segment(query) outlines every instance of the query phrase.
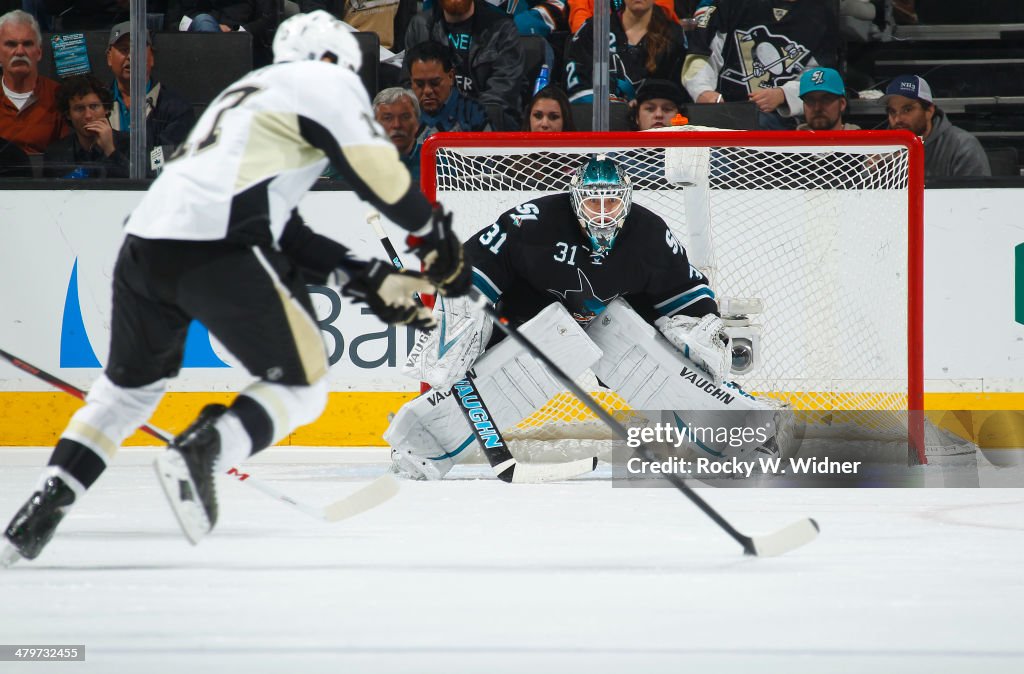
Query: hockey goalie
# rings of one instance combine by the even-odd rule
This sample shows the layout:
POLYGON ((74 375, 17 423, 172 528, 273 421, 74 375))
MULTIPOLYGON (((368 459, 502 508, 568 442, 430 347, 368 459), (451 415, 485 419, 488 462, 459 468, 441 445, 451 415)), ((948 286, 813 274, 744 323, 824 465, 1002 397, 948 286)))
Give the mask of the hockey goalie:
MULTIPOLYGON (((692 438, 687 450, 714 460, 781 455, 793 416, 778 402, 753 398, 728 380, 732 359, 730 337, 719 314, 715 295, 704 275, 689 263, 687 254, 659 215, 633 201, 631 180, 611 156, 593 156, 574 173, 568 192, 544 196, 512 208, 466 241, 476 289, 535 345, 574 379, 590 368, 602 384, 618 393, 634 410, 657 411, 681 428, 739 426, 768 430, 748 440, 692 438)), ((441 480, 480 441, 461 410, 453 386, 469 375, 498 430, 510 429, 565 389, 545 367, 511 339, 502 340, 478 304, 470 298, 440 298, 434 310, 438 326, 419 342, 406 365, 406 373, 433 388, 398 410, 384 436, 391 447, 396 472, 415 479, 441 480)))

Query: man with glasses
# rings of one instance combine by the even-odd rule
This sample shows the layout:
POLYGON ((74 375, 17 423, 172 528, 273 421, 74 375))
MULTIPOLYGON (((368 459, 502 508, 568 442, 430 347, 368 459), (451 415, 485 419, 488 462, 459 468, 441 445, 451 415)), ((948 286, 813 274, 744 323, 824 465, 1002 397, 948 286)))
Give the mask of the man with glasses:
MULTIPOLYGON (((147 33, 146 63, 147 85, 145 106, 147 149, 151 150, 157 146, 164 146, 166 156, 170 157, 170 151, 184 141, 195 122, 195 116, 192 106, 182 97, 151 77, 151 72, 154 65, 154 53, 150 37, 147 33)), ((113 111, 110 122, 115 130, 126 132, 130 131, 130 117, 129 112, 131 101, 130 81, 131 75, 130 49, 131 43, 130 22, 122 22, 112 28, 108 42, 107 63, 114 76, 113 91, 113 111)))

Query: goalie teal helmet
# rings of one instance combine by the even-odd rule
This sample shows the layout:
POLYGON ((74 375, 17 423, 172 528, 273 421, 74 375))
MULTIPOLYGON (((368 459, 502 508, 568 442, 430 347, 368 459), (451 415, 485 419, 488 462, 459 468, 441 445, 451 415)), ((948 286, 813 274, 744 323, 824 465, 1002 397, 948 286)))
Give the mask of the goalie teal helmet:
POLYGON ((324 10, 316 10, 305 14, 297 14, 281 22, 274 36, 273 49, 275 63, 309 60, 317 61, 327 57, 339 65, 356 71, 361 67, 362 57, 358 44, 346 25, 324 10))
POLYGON ((597 154, 575 172, 570 183, 570 195, 574 210, 595 254, 607 254, 611 249, 631 206, 632 188, 631 180, 617 165, 613 160, 602 154, 597 154))

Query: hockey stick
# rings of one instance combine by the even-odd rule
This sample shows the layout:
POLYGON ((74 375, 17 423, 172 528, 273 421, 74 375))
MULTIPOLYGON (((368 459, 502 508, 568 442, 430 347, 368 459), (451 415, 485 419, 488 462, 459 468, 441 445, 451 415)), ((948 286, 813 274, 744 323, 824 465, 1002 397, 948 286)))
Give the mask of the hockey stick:
MULTIPOLYGON (((388 474, 383 475, 346 497, 322 507, 317 507, 298 501, 233 466, 226 474, 251 487, 275 499, 316 518, 329 522, 334 522, 349 518, 377 506, 393 497, 398 492, 398 483, 388 474)), ((0 348, 0 356, 19 369, 81 400, 85 400, 86 392, 59 378, 28 363, 0 348)), ((172 437, 169 433, 149 425, 141 425, 140 430, 166 443, 170 442, 172 437)))
MULTIPOLYGON (((810 542, 818 535, 819 527, 814 519, 808 518, 796 522, 776 532, 767 535, 753 537, 742 534, 690 487, 677 473, 660 473, 686 496, 702 511, 743 547, 744 554, 763 557, 779 555, 810 542)), ((623 441, 630 441, 626 429, 600 406, 596 401, 541 351, 537 348, 494 309, 483 295, 474 290, 478 302, 494 324, 540 361, 585 405, 623 441)), ((644 460, 653 463, 657 461, 656 454, 645 444, 641 444, 638 451, 644 460)))
MULTIPOLYGON (((511 453, 501 432, 487 409, 483 399, 476 387, 471 373, 467 372, 465 378, 454 384, 450 392, 455 396, 457 403, 488 462, 498 478, 507 483, 532 483, 565 480, 591 472, 596 469, 599 458, 595 456, 563 463, 545 464, 535 464, 519 463, 511 453)), ((396 269, 403 269, 404 265, 388 235, 380 224, 380 214, 376 211, 369 211, 366 217, 367 222, 373 227, 387 255, 396 269)), ((422 304, 421 298, 417 296, 416 301, 422 304)))

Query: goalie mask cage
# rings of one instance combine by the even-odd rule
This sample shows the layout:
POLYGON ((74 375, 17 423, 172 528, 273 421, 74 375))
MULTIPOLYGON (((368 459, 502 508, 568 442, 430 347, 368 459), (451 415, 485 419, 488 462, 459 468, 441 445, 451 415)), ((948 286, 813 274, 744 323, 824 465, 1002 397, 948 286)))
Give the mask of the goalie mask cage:
MULTIPOLYGON (((752 132, 677 127, 644 133, 507 133, 439 134, 429 137, 422 148, 422 184, 425 195, 453 212, 456 232, 464 241, 493 222, 503 211, 543 195, 567 191, 572 172, 595 153, 605 153, 616 160, 633 182, 633 199, 662 217, 685 247, 692 264, 706 273, 726 315, 737 298, 758 311, 744 319, 759 328, 755 367, 730 377, 751 393, 782 399, 811 416, 826 415, 830 422, 849 410, 904 411, 902 431, 923 407, 922 289, 923 259, 923 149, 919 139, 905 131, 752 132)), ((514 448, 517 440, 569 442, 611 437, 580 402, 565 392, 505 435, 514 448)), ((608 410, 629 409, 623 400, 590 378, 582 381, 608 410)), ((911 442, 910 459, 924 462, 923 442, 911 442)))

